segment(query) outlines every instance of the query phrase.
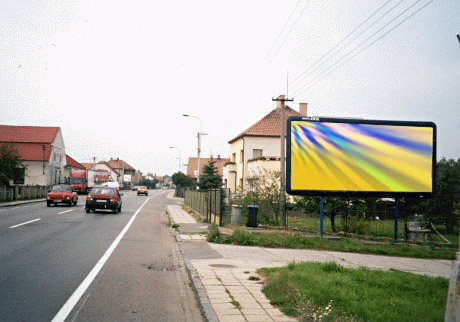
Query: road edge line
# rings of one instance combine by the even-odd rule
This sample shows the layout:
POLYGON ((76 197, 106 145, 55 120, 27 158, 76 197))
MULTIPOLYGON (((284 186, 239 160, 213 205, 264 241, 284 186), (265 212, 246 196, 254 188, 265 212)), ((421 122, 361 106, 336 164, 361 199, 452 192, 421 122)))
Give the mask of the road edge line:
POLYGON ((64 322, 96 277, 105 264, 108 260, 115 249, 128 230, 139 213, 145 204, 149 201, 151 197, 149 197, 139 208, 131 218, 127 224, 104 254, 96 264, 87 276, 83 281, 73 293, 64 305, 54 317, 50 322, 64 322))

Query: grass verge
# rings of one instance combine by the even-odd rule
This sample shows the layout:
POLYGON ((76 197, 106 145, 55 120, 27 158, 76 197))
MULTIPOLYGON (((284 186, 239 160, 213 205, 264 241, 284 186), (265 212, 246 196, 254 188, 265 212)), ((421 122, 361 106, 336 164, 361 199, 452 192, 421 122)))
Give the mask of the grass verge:
POLYGON ((219 243, 230 243, 249 246, 257 246, 277 248, 310 249, 350 252, 382 255, 434 259, 444 259, 451 260, 455 259, 456 249, 441 249, 425 247, 408 244, 394 244, 390 242, 386 244, 377 244, 367 243, 362 240, 357 240, 346 238, 329 239, 317 237, 308 237, 296 234, 291 234, 283 232, 272 232, 262 233, 250 232, 240 229, 235 229, 231 237, 221 235, 218 231, 210 229, 210 233, 207 241, 219 243))
POLYGON ((343 267, 335 263, 305 263, 290 263, 287 267, 277 268, 267 268, 259 269, 258 273, 265 277, 263 291, 273 305, 277 305, 287 315, 300 317, 302 321, 369 321, 373 322, 396 321, 443 321, 448 289, 448 279, 439 277, 435 278, 392 270, 388 271, 372 270, 365 268, 352 269, 343 267))

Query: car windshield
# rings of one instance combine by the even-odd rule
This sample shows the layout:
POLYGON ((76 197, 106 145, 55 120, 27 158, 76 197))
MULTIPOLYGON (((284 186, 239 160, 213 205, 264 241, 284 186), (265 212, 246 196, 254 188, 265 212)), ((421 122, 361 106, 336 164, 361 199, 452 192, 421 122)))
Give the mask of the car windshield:
POLYGON ((52 191, 65 191, 72 192, 72 187, 68 185, 57 185, 52 188, 52 191))
POLYGON ((93 194, 99 194, 114 195, 115 193, 114 189, 113 188, 99 187, 95 187, 97 188, 93 188, 90 193, 93 194))
POLYGON ((137 189, 147 189, 147 187, 145 186, 141 186, 137 189))

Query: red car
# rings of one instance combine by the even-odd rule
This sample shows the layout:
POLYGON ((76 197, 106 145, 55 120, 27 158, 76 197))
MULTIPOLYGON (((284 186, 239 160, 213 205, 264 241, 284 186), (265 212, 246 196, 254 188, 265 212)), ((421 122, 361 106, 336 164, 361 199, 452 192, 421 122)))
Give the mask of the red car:
POLYGON ((103 186, 104 187, 96 187, 92 188, 87 197, 85 207, 86 213, 90 213, 91 210, 109 210, 113 213, 121 212, 122 206, 122 201, 121 196, 122 196, 116 188, 107 187, 103 186))
POLYGON ((52 191, 47 194, 47 206, 49 207, 53 204, 55 205, 59 203, 63 203, 68 205, 69 206, 76 205, 78 201, 78 197, 77 193, 73 191, 71 186, 69 185, 57 185, 53 186, 52 191))

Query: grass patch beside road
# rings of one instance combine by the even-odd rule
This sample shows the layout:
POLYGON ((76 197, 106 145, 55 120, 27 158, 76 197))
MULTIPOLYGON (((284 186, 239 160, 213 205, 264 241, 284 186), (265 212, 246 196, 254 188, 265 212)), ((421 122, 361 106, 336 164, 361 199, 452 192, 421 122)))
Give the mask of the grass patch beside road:
POLYGON ((364 268, 353 269, 345 268, 335 263, 306 263, 290 263, 287 267, 277 268, 267 268, 259 269, 258 273, 265 277, 263 291, 273 304, 281 307, 282 311, 288 315, 301 317, 301 321, 313 321, 312 316, 315 312, 317 316, 323 314, 322 321, 370 321, 374 322, 399 321, 443 321, 448 289, 448 279, 439 277, 435 278, 393 270, 389 271, 375 270, 364 268))
POLYGON ((437 249, 407 244, 394 244, 390 242, 386 244, 376 244, 368 243, 362 240, 358 240, 347 238, 340 238, 330 239, 318 237, 310 237, 282 232, 272 232, 262 233, 250 232, 240 229, 235 229, 232 237, 224 236, 219 233, 208 235, 208 241, 219 243, 230 243, 248 246, 257 246, 277 248, 311 249, 350 252, 383 255, 406 257, 438 259, 446 259, 451 260, 455 259, 455 249, 437 249))

